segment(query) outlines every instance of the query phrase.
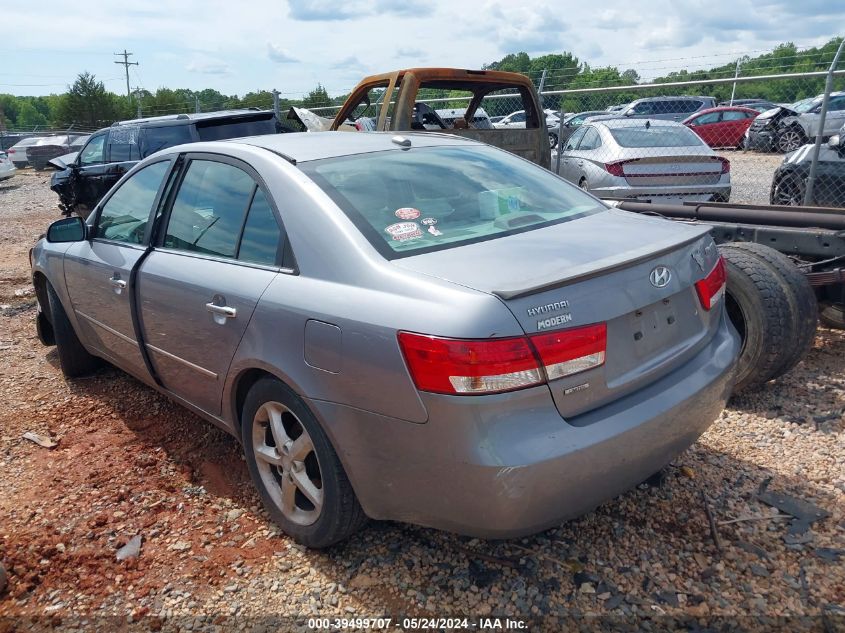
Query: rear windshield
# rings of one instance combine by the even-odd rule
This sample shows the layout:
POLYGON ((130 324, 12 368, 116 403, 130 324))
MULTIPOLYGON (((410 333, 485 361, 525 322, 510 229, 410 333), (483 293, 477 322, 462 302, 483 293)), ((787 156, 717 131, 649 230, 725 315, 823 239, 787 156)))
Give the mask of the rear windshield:
POLYGON ((696 134, 685 127, 652 126, 648 128, 644 127, 618 128, 610 128, 610 133, 619 145, 623 147, 634 148, 673 147, 697 146, 704 144, 696 134))
POLYGON ((389 259, 419 254, 502 237, 564 222, 604 210, 600 202, 546 170, 506 152, 487 146, 435 147, 380 152, 302 163, 298 166, 331 197, 380 253, 389 259))
POLYGON ((245 120, 224 123, 202 122, 197 122, 197 130, 200 141, 210 141, 228 139, 268 134, 273 134, 277 132, 275 117, 271 117, 255 120, 245 120))

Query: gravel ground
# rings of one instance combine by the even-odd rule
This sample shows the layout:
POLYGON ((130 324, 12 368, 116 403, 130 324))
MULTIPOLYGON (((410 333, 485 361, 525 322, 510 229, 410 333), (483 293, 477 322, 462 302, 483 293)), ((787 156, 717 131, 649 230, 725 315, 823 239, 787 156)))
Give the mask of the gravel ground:
POLYGON ((731 181, 732 187, 730 202, 745 204, 769 204, 771 184, 774 172, 783 161, 783 154, 751 152, 747 151, 731 151, 727 150, 716 152, 731 162, 731 181))
POLYGON ((33 334, 34 301, 28 277, 27 249, 58 212, 45 175, 24 171, 0 186, 0 389, 5 405, 0 412, 0 557, 9 585, 0 591, 0 632, 56 627, 69 630, 308 630, 306 617, 353 618, 405 615, 419 617, 488 616, 520 618, 532 631, 611 627, 636 617, 636 629, 738 623, 742 630, 788 626, 792 630, 844 626, 845 598, 845 332, 820 329, 812 352, 792 373, 754 393, 735 398, 708 432, 664 472, 586 516, 530 538, 492 542, 394 523, 374 523, 347 542, 324 552, 307 551, 279 532, 259 507, 236 441, 118 370, 106 369, 88 379, 64 382, 54 349, 41 346, 33 334), (799 498, 823 511, 801 522, 756 498, 765 487, 778 498, 799 498), (115 553, 135 535, 143 537, 139 557, 118 561, 115 553), (21 437, 31 431, 58 442, 47 449, 21 437))

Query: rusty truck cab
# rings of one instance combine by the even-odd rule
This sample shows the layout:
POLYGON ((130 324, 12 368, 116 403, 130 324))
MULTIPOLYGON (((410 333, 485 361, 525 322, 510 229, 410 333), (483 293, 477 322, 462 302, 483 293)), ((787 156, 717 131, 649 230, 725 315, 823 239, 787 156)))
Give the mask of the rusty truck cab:
POLYGON ((544 116, 535 87, 526 76, 511 72, 438 68, 414 68, 370 76, 362 80, 349 96, 332 123, 331 130, 421 131, 429 130, 474 139, 509 151, 546 168, 550 168, 550 148, 544 116), (504 99, 515 105, 508 110, 526 110, 526 129, 500 129, 479 127, 475 115, 482 103, 505 103, 504 99), (438 103, 451 108, 465 108, 464 115, 447 124, 435 112, 438 103))

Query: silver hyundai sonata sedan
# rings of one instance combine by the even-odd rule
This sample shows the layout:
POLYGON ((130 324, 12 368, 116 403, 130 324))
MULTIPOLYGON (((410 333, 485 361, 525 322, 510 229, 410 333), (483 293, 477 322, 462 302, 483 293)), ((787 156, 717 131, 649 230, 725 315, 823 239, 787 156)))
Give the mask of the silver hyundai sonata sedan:
POLYGON ((36 327, 43 343, 57 345, 62 369, 69 378, 92 371, 103 358, 240 438, 254 482, 269 513, 291 536, 311 547, 327 546, 349 536, 369 518, 404 521, 489 538, 535 533, 589 510, 647 478, 689 446, 717 417, 730 394, 739 342, 723 311, 725 268, 706 228, 620 212, 540 167, 493 147, 458 137, 432 134, 330 133, 265 136, 172 147, 141 162, 116 184, 85 222, 74 217, 56 221, 31 252, 39 308, 36 327))

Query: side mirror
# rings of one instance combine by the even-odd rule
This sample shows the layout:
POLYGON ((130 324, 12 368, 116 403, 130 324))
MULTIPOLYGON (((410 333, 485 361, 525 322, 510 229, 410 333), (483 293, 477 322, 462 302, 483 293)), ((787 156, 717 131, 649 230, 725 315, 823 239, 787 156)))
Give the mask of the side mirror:
POLYGON ((77 216, 67 217, 54 222, 49 226, 46 235, 47 241, 53 243, 62 243, 77 242, 85 240, 87 236, 87 226, 82 218, 77 216))
POLYGON ((834 135, 829 138, 828 142, 828 146, 832 149, 839 150, 840 148, 840 142, 841 138, 840 135, 834 135))
POLYGON ((634 113, 633 109, 629 109, 623 113, 623 116, 628 117, 632 116, 634 113))

